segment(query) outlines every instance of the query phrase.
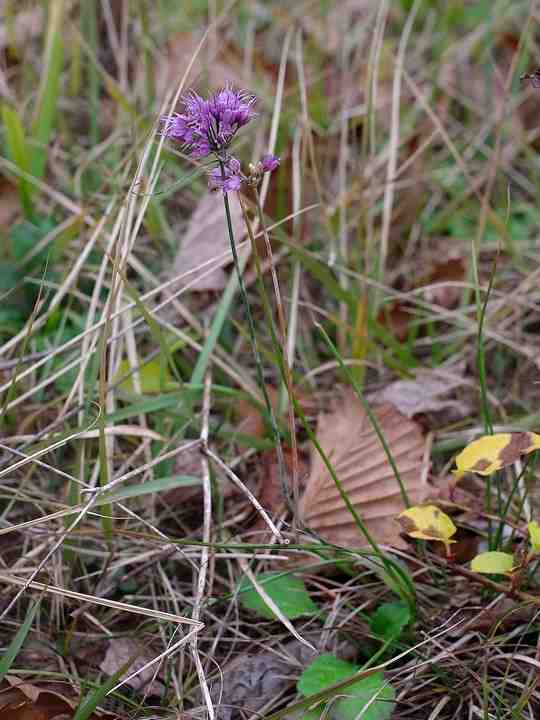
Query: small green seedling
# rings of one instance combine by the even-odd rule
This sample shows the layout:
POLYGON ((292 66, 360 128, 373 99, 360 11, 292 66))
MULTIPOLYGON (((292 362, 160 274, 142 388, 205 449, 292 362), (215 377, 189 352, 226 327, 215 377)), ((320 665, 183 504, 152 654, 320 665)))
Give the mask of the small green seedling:
MULTIPOLYGON (((326 701, 304 713, 303 720, 317 720, 321 717, 327 717, 331 720, 353 720, 361 714, 362 720, 388 720, 393 713, 395 692, 393 687, 385 681, 381 671, 363 678, 334 694, 330 693, 326 701)), ((297 684, 298 692, 307 697, 319 693, 329 687, 351 677, 361 669, 357 666, 342 660, 331 654, 323 654, 314 660, 301 675, 297 684)))
POLYGON ((383 642, 388 643, 395 641, 401 636, 404 630, 411 621, 412 616, 408 605, 401 601, 383 603, 372 616, 370 624, 370 628, 373 635, 381 639, 383 642))
MULTIPOLYGON (((313 615, 318 613, 318 608, 311 598, 306 589, 304 582, 298 576, 276 572, 265 572, 257 575, 256 580, 286 618, 294 619, 303 615, 313 615)), ((239 595, 241 603, 245 608, 254 612, 264 618, 272 620, 276 619, 274 612, 268 607, 248 578, 244 577, 240 583, 239 590, 239 595)))

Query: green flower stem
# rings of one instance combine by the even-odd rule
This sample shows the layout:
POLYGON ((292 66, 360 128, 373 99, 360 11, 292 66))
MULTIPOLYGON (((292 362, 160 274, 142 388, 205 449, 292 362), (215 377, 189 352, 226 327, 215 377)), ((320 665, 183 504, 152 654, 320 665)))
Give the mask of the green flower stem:
MULTIPOLYGON (((262 208, 258 191, 256 186, 253 190, 260 225, 263 233, 274 289, 281 343, 276 343, 278 352, 281 352, 281 366, 283 377, 289 400, 288 407, 290 437, 292 456, 292 486, 295 512, 299 506, 299 467, 293 396, 294 392, 293 387, 292 375, 286 352, 287 334, 287 328, 276 269, 270 239, 267 232, 262 208)), ((258 261, 257 249, 251 232, 250 237, 258 261)), ((261 268, 258 262, 257 269, 263 287, 261 268)), ((293 515, 293 523, 295 530, 297 524, 296 511, 293 515)))
MULTIPOLYGON (((255 331, 255 327, 243 278, 237 253, 232 223, 228 193, 224 192, 224 203, 229 237, 233 261, 238 279, 240 293, 247 317, 249 334, 256 367, 257 379, 262 391, 270 422, 272 433, 275 439, 278 462, 279 475, 282 480, 282 484, 286 488, 285 473, 285 465, 280 433, 278 427, 274 411, 265 384, 261 358, 257 343, 255 331)), ((225 179, 225 166, 221 161, 220 164, 223 178, 225 179)))
POLYGON ((324 329, 319 323, 315 323, 324 340, 336 359, 349 381, 355 393, 360 401, 383 448, 398 484, 403 502, 406 508, 411 506, 407 491, 387 442, 376 418, 364 396, 360 387, 350 370, 345 364, 337 349, 324 329))
POLYGON ((265 236, 267 252, 271 265, 278 309, 278 317, 281 339, 277 337, 272 310, 264 283, 261 262, 252 228, 244 204, 239 197, 245 224, 251 241, 261 301, 268 325, 280 372, 286 387, 289 399, 289 426, 292 455, 292 482, 294 502, 291 502, 289 490, 285 475, 280 476, 283 495, 293 518, 293 527, 296 532, 298 523, 297 510, 299 503, 298 479, 299 475, 293 396, 292 377, 285 354, 286 334, 286 327, 284 315, 271 246, 265 229, 264 220, 258 195, 255 189, 255 196, 261 227, 265 236))
MULTIPOLYGON (((476 288, 477 311, 478 321, 477 350, 476 358, 478 371, 484 423, 486 434, 493 435, 493 427, 488 397, 485 358, 484 325, 487 308, 494 282, 497 264, 497 254, 494 259, 484 302, 480 301, 480 290, 478 282, 478 272, 476 268, 476 255, 472 255, 475 262, 476 288)), ((495 540, 493 534, 493 527, 491 519, 492 509, 492 488, 491 477, 487 476, 485 486, 485 505, 488 518, 488 537, 490 550, 495 549, 500 538, 498 531, 495 540)), ((498 493, 500 496, 500 484, 498 484, 498 493)), ((500 498, 497 508, 500 512, 500 498)))

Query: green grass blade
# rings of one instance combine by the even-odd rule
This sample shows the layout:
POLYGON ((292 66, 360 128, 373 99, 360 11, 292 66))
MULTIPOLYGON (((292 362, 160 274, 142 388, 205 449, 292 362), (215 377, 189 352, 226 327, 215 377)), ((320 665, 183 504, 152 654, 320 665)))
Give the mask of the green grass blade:
POLYGON ((88 720, 93 714, 98 706, 112 689, 117 685, 119 681, 136 659, 136 656, 129 659, 117 672, 110 677, 102 684, 95 688, 80 702, 74 715, 72 720, 88 720))
MULTIPOLYGON (((100 86, 101 82, 99 73, 94 63, 89 62, 86 69, 87 77, 88 106, 89 114, 89 139, 92 146, 96 145, 99 141, 99 100, 100 86)), ((82 32, 88 43, 94 56, 97 57, 99 52, 98 13, 98 5, 95 3, 87 2, 81 4, 81 14, 82 32)), ((81 51, 80 41, 77 46, 80 53, 81 51)))
POLYGON ((128 499, 137 498, 145 495, 168 491, 180 487, 193 487, 201 484, 201 479, 193 476, 183 475, 174 475, 176 476, 165 477, 147 481, 137 485, 130 485, 118 490, 107 493, 97 499, 95 505, 96 507, 104 504, 118 502, 128 499))
MULTIPOLYGON (((7 104, 3 102, 1 110, 2 120, 5 130, 5 140, 9 156, 19 169, 25 173, 30 173, 30 156, 25 135, 23 124, 18 112, 7 104)), ((21 204, 23 208, 25 216, 31 220, 33 216, 32 191, 32 185, 23 177, 19 177, 17 182, 21 204)))
POLYGON ((341 368, 346 375, 352 387, 360 401, 385 452, 390 465, 398 483, 403 501, 406 507, 410 507, 410 503, 406 489, 383 433, 376 418, 364 397, 361 389, 349 369, 345 364, 337 349, 322 326, 317 324, 322 336, 338 362, 341 368))
POLYGON ((415 589, 411 579, 407 575, 402 568, 381 550, 375 540, 370 534, 365 524, 353 505, 341 483, 329 458, 322 448, 302 409, 294 394, 292 400, 296 414, 299 418, 307 434, 327 469, 344 503, 361 533, 373 550, 374 554, 380 561, 391 581, 391 587, 408 605, 413 616, 417 615, 415 589))
POLYGON ((19 629, 6 650, 0 660, 0 683, 7 673, 25 641, 35 616, 40 604, 40 600, 36 600, 28 609, 25 620, 19 629))
POLYGON ((63 51, 62 28, 64 9, 64 0, 50 0, 47 33, 42 69, 41 81, 32 129, 32 135, 38 146, 33 148, 31 168, 32 174, 39 178, 43 178, 47 156, 47 149, 57 113, 60 84, 60 78, 63 62, 63 51))
MULTIPOLYGON (((195 367, 191 376, 190 383, 196 385, 202 384, 203 378, 220 335, 226 320, 230 316, 232 303, 239 287, 238 276, 236 272, 230 275, 229 280, 211 324, 205 343, 197 359, 195 367)), ((239 259, 240 273, 242 273, 247 263, 248 258, 248 254, 243 254, 239 259)))
POLYGON ((488 434, 493 434, 493 426, 489 403, 487 385, 487 378, 485 356, 484 329, 487 308, 491 293, 494 283, 497 264, 497 255, 493 262, 488 285, 484 301, 481 306, 479 313, 478 323, 477 346, 477 351, 476 356, 482 406, 482 413, 484 421, 485 431, 488 434))

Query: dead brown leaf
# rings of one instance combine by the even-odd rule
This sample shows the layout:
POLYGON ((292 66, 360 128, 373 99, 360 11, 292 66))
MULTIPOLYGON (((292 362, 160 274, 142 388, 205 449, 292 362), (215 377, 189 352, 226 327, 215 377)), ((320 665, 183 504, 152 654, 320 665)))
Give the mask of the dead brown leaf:
MULTIPOLYGON (((13 675, 7 675, 0 687, 0 718, 8 720, 71 720, 80 698, 69 697, 63 692, 57 691, 56 687, 69 689, 67 683, 31 683, 23 680, 13 675)), ((96 712, 90 716, 90 720, 112 720, 113 715, 96 712)))
POLYGON ((0 182, 0 228, 7 230, 14 220, 16 216, 20 211, 20 203, 18 191, 12 183, 2 179, 0 182))
POLYGON ((466 268, 464 258, 460 256, 454 256, 435 263, 428 281, 429 285, 435 286, 426 288, 426 298, 429 302, 433 302, 447 309, 455 308, 459 303, 462 293, 462 288, 456 287, 455 283, 461 283, 465 281, 466 273, 466 268))
MULTIPOLYGON (((238 421, 238 423, 235 429, 238 433, 260 438, 265 436, 266 430, 262 409, 254 404, 249 398, 241 398, 235 405, 234 410, 234 414, 238 421)), ((274 387, 267 385, 266 390, 274 412, 277 408, 279 398, 277 390, 274 387)))
MULTIPOLYGON (((262 455, 260 461, 262 468, 262 480, 260 490, 257 496, 263 507, 272 515, 276 515, 282 512, 285 508, 282 484, 279 473, 279 468, 276 451, 271 451, 262 455)), ((298 460, 298 468, 299 474, 300 488, 302 490, 309 468, 306 458, 300 453, 298 460)), ((292 452, 288 449, 284 449, 284 453, 285 468, 287 475, 287 481, 290 489, 290 478, 292 474, 292 452)), ((254 529, 262 529, 267 527, 266 524, 258 513, 254 525, 254 529)))
MULTIPOLYGON (((318 418, 317 439, 329 459, 351 502, 374 539, 381 544, 405 547, 406 543, 400 536, 400 530, 395 518, 405 508, 399 486, 385 452, 358 398, 349 391, 332 412, 318 418)), ((300 516, 304 523, 330 542, 346 547, 359 547, 367 543, 346 507, 332 478, 319 454, 313 449, 311 472, 300 505, 300 516)), ((408 419, 389 404, 373 409, 412 504, 422 503, 428 495, 427 477, 426 442, 418 424, 408 419)))
POLYGON ((377 318, 378 323, 384 327, 392 333, 398 341, 403 342, 408 338, 410 324, 413 316, 408 305, 399 301, 389 305, 385 305, 381 310, 377 318))
POLYGON ((393 404, 399 412, 409 418, 421 413, 451 410, 457 419, 466 415, 470 412, 470 407, 461 401, 449 398, 448 395, 463 385, 462 374, 464 370, 463 365, 453 373, 435 370, 424 370, 417 372, 415 380, 399 380, 390 384, 385 388, 368 399, 380 404, 387 403, 393 404))
POLYGON ((42 691, 38 686, 20 679, 18 677, 6 674, 5 679, 8 684, 19 691, 28 699, 35 703, 42 691))
MULTIPOLYGON (((251 398, 242 398, 234 405, 234 414, 238 422, 235 429, 239 433, 259 438, 263 437, 267 434, 264 419, 264 413, 260 405, 255 404, 251 398)), ((313 397, 295 388, 294 389, 294 395, 296 400, 303 411, 306 415, 310 415, 317 410, 316 402, 313 397)), ((279 396, 277 391, 273 386, 267 385, 266 388, 270 402, 275 412, 278 408, 279 396)))
MULTIPOLYGON (((172 276, 177 276, 189 273, 179 281, 179 287, 189 286, 189 290, 200 291, 210 290, 217 291, 222 290, 227 282, 227 273, 220 267, 209 272, 212 263, 199 267, 227 252, 230 246, 225 221, 222 193, 205 193, 191 217, 187 228, 182 238, 179 250, 174 261, 172 276)), ((234 234, 237 244, 245 233, 241 208, 237 198, 230 197, 230 207, 234 234)), ((230 260, 224 260, 221 265, 229 264, 230 260)))
MULTIPOLYGON (((100 666, 101 670, 109 676, 113 675, 125 665, 128 661, 133 660, 127 671, 129 675, 142 667, 154 657, 148 649, 136 640, 125 637, 110 640, 105 657, 100 666)), ((165 686, 158 680, 153 678, 156 671, 156 665, 153 665, 128 680, 126 684, 137 691, 142 690, 150 695, 163 696, 165 692, 165 686)))
MULTIPOLYGON (((477 534, 459 528, 457 533, 454 537, 454 541, 450 548, 450 556, 453 563, 463 564, 469 562, 478 554, 480 538, 477 534)), ((430 547, 430 551, 442 558, 448 557, 445 547, 442 543, 433 543, 430 547)))

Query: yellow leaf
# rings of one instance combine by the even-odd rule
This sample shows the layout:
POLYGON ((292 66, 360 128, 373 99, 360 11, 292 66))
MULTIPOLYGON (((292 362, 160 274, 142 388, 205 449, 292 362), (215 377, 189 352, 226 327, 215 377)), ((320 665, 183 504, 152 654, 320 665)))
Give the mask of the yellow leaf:
POLYGON ((533 521, 528 523, 528 530, 531 544, 533 552, 540 552, 540 525, 537 521, 533 521))
POLYGON ((458 480, 465 472, 473 472, 481 475, 488 476, 500 469, 517 461, 523 455, 540 448, 540 435, 530 432, 523 432, 519 433, 501 433, 482 437, 469 444, 456 458, 457 469, 453 471, 458 480))
MULTIPOLYGON (((174 390, 179 388, 179 384, 174 382, 168 366, 162 369, 159 357, 156 357, 138 368, 141 392, 143 395, 160 394, 158 393, 174 390)), ((115 377, 116 380, 125 378, 120 384, 120 389, 126 393, 133 394, 134 390, 133 378, 130 374, 131 368, 129 361, 125 360, 121 362, 115 377)))
POLYGON ((456 541, 449 539, 456 533, 456 528, 450 517, 443 512, 438 507, 431 505, 424 506, 416 506, 409 508, 398 515, 398 521, 406 534, 414 538, 428 540, 433 540, 443 542, 448 549, 449 544, 456 541))
POLYGON ((510 574, 514 566, 514 559, 511 554, 498 551, 489 551, 477 555, 471 562, 471 569, 476 572, 490 574, 510 574))

